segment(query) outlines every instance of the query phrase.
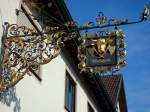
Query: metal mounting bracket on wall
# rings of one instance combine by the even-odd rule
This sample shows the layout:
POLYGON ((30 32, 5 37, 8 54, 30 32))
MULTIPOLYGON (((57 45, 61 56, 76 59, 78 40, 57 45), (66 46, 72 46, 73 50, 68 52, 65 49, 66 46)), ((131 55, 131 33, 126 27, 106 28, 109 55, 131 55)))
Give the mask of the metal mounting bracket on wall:
MULTIPOLYGON (((13 24, 5 23, 4 26, 4 30, 2 50, 2 57, 0 60, 1 64, 0 69, 1 74, 0 75, 0 91, 5 91, 9 88, 17 84, 24 76, 24 75, 34 73, 38 68, 41 65, 49 63, 51 60, 59 55, 61 47, 65 46, 65 42, 69 40, 77 37, 80 31, 88 31, 92 29, 98 29, 111 27, 115 27, 124 25, 135 24, 140 23, 147 20, 149 13, 149 8, 145 6, 144 11, 140 20, 133 22, 129 22, 127 19, 123 20, 111 19, 107 19, 101 11, 96 19, 96 26, 93 21, 86 24, 82 25, 78 27, 75 22, 71 21, 64 23, 64 27, 55 26, 51 27, 45 25, 41 32, 38 32, 34 29, 29 28, 26 26, 18 26, 17 24, 13 24)), ((124 36, 122 31, 116 29, 111 32, 108 30, 101 30, 103 31, 96 30, 94 38, 86 33, 80 37, 78 37, 80 44, 78 47, 78 58, 80 62, 78 66, 81 71, 88 72, 93 72, 112 71, 112 67, 118 69, 125 65, 127 63, 123 60, 126 53, 125 49, 124 36)), ((17 14, 20 13, 17 9, 17 14)))

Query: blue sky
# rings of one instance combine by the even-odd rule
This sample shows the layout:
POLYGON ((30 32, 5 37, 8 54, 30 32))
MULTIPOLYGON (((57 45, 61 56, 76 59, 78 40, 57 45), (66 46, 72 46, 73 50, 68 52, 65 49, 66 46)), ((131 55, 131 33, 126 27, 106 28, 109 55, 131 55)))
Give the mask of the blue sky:
MULTIPOLYGON (((127 66, 119 72, 123 74, 126 92, 128 107, 129 112, 150 112, 150 18, 148 21, 140 24, 135 25, 131 25, 120 27, 125 33, 126 37, 127 49, 128 53, 126 58, 128 63, 127 66)), ((78 22, 78 24, 82 24, 95 19, 97 12, 102 11, 109 18, 120 18, 125 19, 127 18, 132 21, 136 20, 139 17, 143 10, 144 4, 145 4, 150 2, 147 0, 65 0, 65 1, 70 12, 74 20, 78 22)))

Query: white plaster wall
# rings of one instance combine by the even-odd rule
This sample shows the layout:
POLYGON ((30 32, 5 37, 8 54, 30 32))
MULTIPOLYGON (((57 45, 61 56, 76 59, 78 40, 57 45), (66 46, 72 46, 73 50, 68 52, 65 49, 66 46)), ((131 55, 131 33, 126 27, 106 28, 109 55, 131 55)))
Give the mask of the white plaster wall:
POLYGON ((73 74, 74 74, 73 70, 70 70, 68 66, 67 65, 67 69, 73 79, 76 83, 76 112, 88 112, 88 101, 92 107, 93 108, 95 112, 98 112, 96 108, 92 102, 91 102, 86 93, 82 87, 74 76, 73 74))
POLYGON ((57 58, 52 60, 49 64, 42 66, 42 68, 41 75, 43 80, 40 84, 34 77, 28 76, 27 76, 18 84, 17 85, 17 93, 18 95, 21 99, 21 112, 63 112, 64 108, 64 101, 65 83, 65 65, 63 61, 59 55, 57 58))
POLYGON ((76 112, 88 112, 88 108, 87 105, 88 107, 88 102, 89 102, 91 106, 92 106, 95 111, 96 112, 97 112, 95 108, 91 102, 88 98, 84 91, 79 84, 78 86, 77 84, 77 92, 76 97, 77 95, 76 100, 76 112))
MULTIPOLYGON (((0 0, 0 47, 1 48, 1 43, 2 33, 2 26, 4 22, 15 23, 16 23, 16 18, 17 18, 15 14, 15 9, 19 7, 20 0, 0 0)), ((1 50, 2 49, 0 49, 0 54, 1 52, 1 50)))
MULTIPOLYGON (((65 74, 66 66, 61 56, 58 56, 58 57, 54 59, 48 64, 41 67, 42 71, 41 70, 41 75, 43 80, 41 83, 36 80, 33 76, 30 76, 26 75, 24 79, 19 82, 16 87, 17 95, 20 98, 21 102, 21 112, 66 112, 64 106, 65 86, 65 74)), ((87 102, 89 102, 93 107, 95 109, 93 105, 89 100, 87 96, 82 88, 76 80, 71 73, 71 75, 76 83, 76 112, 87 112, 87 102)), ((0 105, 0 109, 3 109, 0 112, 13 112, 13 108, 11 107, 7 107, 4 105, 0 105)))
POLYGON ((3 22, 16 23, 16 19, 17 17, 16 16, 15 9, 19 7, 20 3, 21 0, 0 0, 0 9, 2 16, 2 20, 3 22))
MULTIPOLYGON (((65 74, 66 66, 61 56, 58 56, 58 57, 52 60, 49 64, 42 66, 42 70, 41 73, 43 81, 40 84, 34 77, 28 76, 27 76, 20 82, 18 83, 16 88, 17 90, 17 96, 21 98, 21 112, 66 112, 64 106, 65 86, 65 79, 66 75, 65 74)), ((82 88, 76 80, 71 73, 71 75, 72 77, 76 83, 76 112, 87 112, 87 102, 88 102, 94 107, 90 101, 82 88)))
MULTIPOLYGON (((65 112, 64 106, 64 102, 65 84, 65 64, 59 55, 58 57, 54 59, 48 64, 41 67, 41 74, 43 81, 40 83, 34 76, 30 76, 26 75, 16 86, 17 97, 19 97, 20 98, 21 110, 20 112, 65 112)), ((9 107, 8 107, 0 102, 0 112, 13 112, 13 104, 9 107)))

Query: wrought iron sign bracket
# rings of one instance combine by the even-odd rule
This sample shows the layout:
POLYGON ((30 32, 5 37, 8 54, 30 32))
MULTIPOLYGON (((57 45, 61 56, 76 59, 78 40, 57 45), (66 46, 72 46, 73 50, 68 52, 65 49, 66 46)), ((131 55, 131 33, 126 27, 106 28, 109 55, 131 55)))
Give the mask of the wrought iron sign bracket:
MULTIPOLYGON (((25 74, 29 74, 32 72, 40 81, 41 79, 36 75, 35 75, 38 70, 40 65, 46 64, 50 62, 51 60, 59 55, 61 47, 65 46, 65 42, 78 36, 80 31, 88 31, 92 29, 99 29, 111 27, 116 27, 124 25, 135 24, 140 23, 147 20, 149 15, 149 8, 145 5, 144 11, 140 20, 133 22, 128 22, 128 19, 123 20, 111 19, 107 20, 107 19, 101 11, 96 19, 96 25, 94 25, 94 22, 89 22, 85 24, 78 27, 75 22, 71 21, 60 25, 62 27, 56 26, 44 26, 42 31, 38 32, 34 29, 29 28, 26 26, 18 26, 17 24, 13 24, 5 23, 4 26, 3 44, 2 47, 0 72, 1 72, 0 77, 0 91, 4 91, 18 83, 24 76, 25 74)), ((126 46, 124 39, 124 35, 122 31, 118 29, 114 29, 113 31, 105 30, 103 29, 102 31, 96 30, 92 36, 86 32, 80 35, 82 36, 78 38, 80 44, 78 47, 78 58, 80 62, 78 66, 81 72, 90 72, 94 73, 99 72, 109 72, 115 69, 119 69, 127 63, 124 59, 126 52, 125 48, 126 46)), ((16 14, 23 13, 22 11, 16 10, 16 14)))

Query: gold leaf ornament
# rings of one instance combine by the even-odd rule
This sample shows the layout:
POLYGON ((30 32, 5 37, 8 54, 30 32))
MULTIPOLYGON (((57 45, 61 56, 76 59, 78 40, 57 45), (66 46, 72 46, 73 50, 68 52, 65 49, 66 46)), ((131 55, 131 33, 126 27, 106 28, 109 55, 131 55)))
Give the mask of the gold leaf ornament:
POLYGON ((102 26, 106 24, 105 23, 107 19, 106 17, 98 17, 100 18, 96 18, 96 20, 98 24, 98 26, 102 26))
POLYGON ((0 79, 0 91, 6 91, 7 88, 6 85, 5 81, 2 79, 0 79))
POLYGON ((9 53, 5 53, 3 59, 2 66, 4 66, 8 64, 10 57, 11 54, 8 52, 9 53))
POLYGON ((118 31, 117 29, 116 34, 116 36, 120 38, 124 37, 124 33, 122 31, 118 31))
POLYGON ((18 73, 14 70, 12 70, 11 73, 11 81, 9 86, 13 86, 19 82, 23 77, 21 74, 16 74, 18 73))
POLYGON ((115 52, 116 47, 114 46, 108 45, 108 47, 107 48, 111 55, 115 52))

